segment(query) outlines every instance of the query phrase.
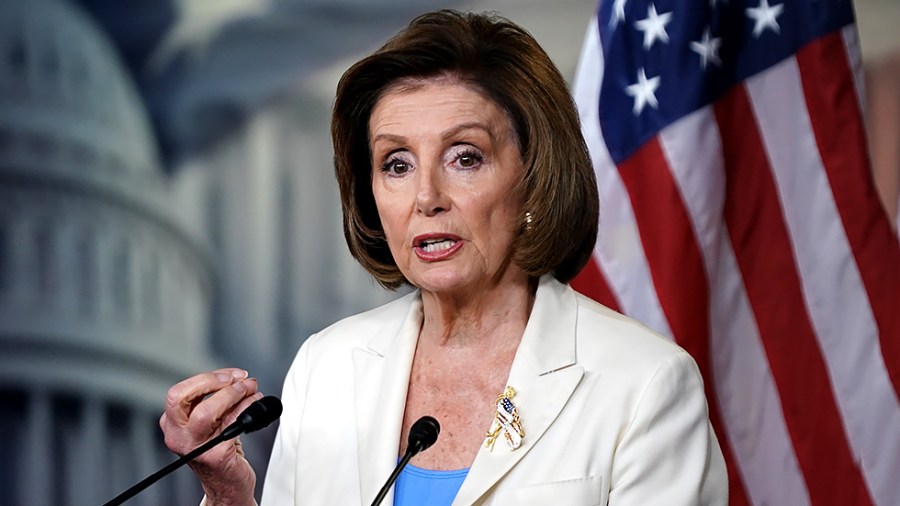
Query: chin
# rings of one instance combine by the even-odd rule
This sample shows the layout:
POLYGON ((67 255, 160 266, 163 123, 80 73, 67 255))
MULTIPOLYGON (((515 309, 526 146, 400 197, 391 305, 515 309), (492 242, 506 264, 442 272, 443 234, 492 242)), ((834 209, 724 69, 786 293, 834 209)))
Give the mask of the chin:
POLYGON ((478 283, 474 276, 461 272, 457 269, 445 269, 444 268, 416 273, 419 275, 413 276, 413 284, 423 291, 435 293, 451 293, 472 285, 478 283))

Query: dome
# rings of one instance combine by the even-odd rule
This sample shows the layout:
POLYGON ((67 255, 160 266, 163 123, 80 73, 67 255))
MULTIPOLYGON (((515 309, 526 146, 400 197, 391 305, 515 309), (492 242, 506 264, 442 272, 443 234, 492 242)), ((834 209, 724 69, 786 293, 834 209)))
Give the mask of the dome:
POLYGON ((116 52, 90 18, 69 3, 55 0, 6 0, 0 3, 0 170, 56 170, 70 177, 93 171, 133 175, 159 172, 158 157, 145 110, 116 52), (63 168, 51 162, 62 157, 68 162, 63 168))
MULTIPOLYGON (((198 370, 212 369, 208 338, 213 283, 211 267, 203 244, 188 232, 173 198, 170 183, 161 170, 144 108, 114 49, 76 3, 54 0, 0 0, 0 411, 15 413, 16 425, 5 430, 9 439, 18 442, 0 467, 0 489, 4 489, 4 504, 98 504, 171 459, 158 438, 159 409, 167 387, 198 370)), ((144 495, 150 504, 187 503, 199 493, 195 484, 170 482, 157 487, 158 499, 144 495)))
POLYGON ((188 232, 173 198, 169 180, 160 169, 154 141, 141 100, 106 36, 75 4, 59 0, 0 0, 0 369, 7 369, 5 382, 23 385, 44 383, 50 388, 70 388, 150 406, 157 403, 160 392, 207 360, 210 308, 213 289, 212 274, 204 244, 188 232), (120 378, 111 383, 100 372, 120 378))

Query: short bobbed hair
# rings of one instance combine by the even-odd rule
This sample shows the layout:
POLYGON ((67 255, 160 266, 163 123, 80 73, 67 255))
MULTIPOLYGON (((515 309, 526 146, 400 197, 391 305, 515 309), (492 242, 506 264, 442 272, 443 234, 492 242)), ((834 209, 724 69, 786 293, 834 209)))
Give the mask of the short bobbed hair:
POLYGON ((551 272, 560 282, 568 282, 584 267, 594 249, 597 233, 599 209, 597 188, 593 168, 581 132, 576 108, 562 76, 542 48, 528 32, 505 18, 491 14, 474 14, 441 9, 418 17, 377 51, 348 68, 338 83, 332 118, 332 134, 336 175, 341 195, 344 232, 352 256, 384 286, 393 289, 410 282, 402 275, 389 250, 372 191, 372 159, 369 140, 369 122, 374 105, 391 86, 410 80, 450 77, 479 91, 505 111, 513 127, 525 171, 518 188, 522 204, 520 232, 513 244, 513 260, 528 276, 537 277, 551 272))

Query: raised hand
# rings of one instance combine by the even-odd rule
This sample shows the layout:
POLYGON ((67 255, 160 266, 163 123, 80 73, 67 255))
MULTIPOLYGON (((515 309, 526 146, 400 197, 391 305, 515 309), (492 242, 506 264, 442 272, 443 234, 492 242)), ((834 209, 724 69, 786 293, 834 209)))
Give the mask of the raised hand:
MULTIPOLYGON (((164 412, 160 419, 160 426, 164 434, 166 447, 180 455, 184 455, 211 439, 236 420, 237 416, 253 402, 261 398, 256 378, 248 378, 247 371, 234 368, 225 368, 202 373, 183 380, 169 389, 164 412)), ((220 444, 195 459, 189 465, 198 477, 207 496, 206 506, 255 504, 253 494, 256 481, 255 473, 245 457, 239 437, 220 444)))

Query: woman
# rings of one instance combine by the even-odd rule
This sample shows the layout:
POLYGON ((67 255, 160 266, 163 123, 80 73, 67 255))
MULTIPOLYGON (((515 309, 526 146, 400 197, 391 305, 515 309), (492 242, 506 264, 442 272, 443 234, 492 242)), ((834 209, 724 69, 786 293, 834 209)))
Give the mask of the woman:
MULTIPOLYGON (((264 487, 263 504, 369 504, 403 454, 410 425, 422 415, 435 416, 443 427, 436 445, 414 458, 386 504, 530 504, 638 505, 726 504, 727 486, 722 456, 708 419, 701 378, 692 359, 675 345, 630 320, 578 295, 566 283, 584 266, 595 244, 598 214, 596 184, 574 107, 562 78, 532 37, 516 25, 498 17, 442 11, 419 17, 380 50, 348 69, 338 85, 332 131, 346 237, 352 254, 382 285, 393 289, 409 282, 417 291, 380 308, 343 320, 306 340, 288 374, 283 393, 284 411, 264 487)), ((192 377, 171 389, 161 424, 171 449, 182 454, 206 441, 260 394, 243 370, 225 369, 192 377)), ((254 475, 237 442, 221 445, 192 465, 207 494, 207 504, 253 504, 254 475)))

